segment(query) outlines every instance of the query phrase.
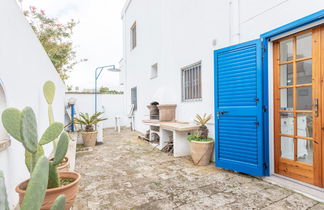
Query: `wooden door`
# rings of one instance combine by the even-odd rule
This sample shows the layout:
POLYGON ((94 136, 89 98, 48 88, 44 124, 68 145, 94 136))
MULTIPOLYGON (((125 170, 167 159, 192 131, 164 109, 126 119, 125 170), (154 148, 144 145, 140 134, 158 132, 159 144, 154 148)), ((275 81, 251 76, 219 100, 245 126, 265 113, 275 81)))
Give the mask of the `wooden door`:
POLYGON ((324 158, 322 155, 323 148, 322 137, 322 120, 324 116, 322 112, 322 105, 324 102, 324 91, 322 91, 323 75, 323 64, 324 52, 323 48, 324 38, 323 26, 319 26, 314 28, 297 33, 274 42, 274 130, 275 172, 279 174, 322 187, 323 187, 323 168, 324 158))

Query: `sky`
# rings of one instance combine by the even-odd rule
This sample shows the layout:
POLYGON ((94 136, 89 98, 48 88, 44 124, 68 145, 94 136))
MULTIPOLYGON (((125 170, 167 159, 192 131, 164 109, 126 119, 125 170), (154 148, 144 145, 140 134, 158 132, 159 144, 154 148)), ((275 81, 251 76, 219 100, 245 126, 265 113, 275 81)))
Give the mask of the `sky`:
MULTIPOLYGON (((88 61, 77 64, 74 69, 70 74, 70 78, 66 82, 67 85, 71 85, 75 88, 77 85, 80 89, 87 88, 94 88, 94 74, 95 68, 99 66, 112 65, 119 66, 119 62, 122 57, 122 28, 121 13, 125 0, 41 0, 23 0, 21 3, 23 10, 27 9, 31 6, 44 10, 47 15, 51 17, 56 17, 59 21, 64 22, 70 19, 73 19, 80 22, 75 28, 73 38, 73 42, 78 59, 88 59, 88 61)), ((98 86, 108 86, 115 89, 118 89, 119 81, 119 74, 107 71, 104 71, 98 80, 98 86)))

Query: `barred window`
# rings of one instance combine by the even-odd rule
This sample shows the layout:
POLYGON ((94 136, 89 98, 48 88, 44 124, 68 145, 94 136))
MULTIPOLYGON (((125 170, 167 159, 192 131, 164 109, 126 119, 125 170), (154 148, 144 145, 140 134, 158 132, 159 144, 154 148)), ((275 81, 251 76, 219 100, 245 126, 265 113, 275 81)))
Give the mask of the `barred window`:
POLYGON ((135 105, 134 106, 134 110, 137 110, 137 87, 133 87, 132 89, 131 87, 131 104, 135 105))
POLYGON ((201 62, 199 62, 186 67, 182 68, 181 72, 182 76, 182 101, 187 101, 198 100, 202 98, 201 93, 201 62))

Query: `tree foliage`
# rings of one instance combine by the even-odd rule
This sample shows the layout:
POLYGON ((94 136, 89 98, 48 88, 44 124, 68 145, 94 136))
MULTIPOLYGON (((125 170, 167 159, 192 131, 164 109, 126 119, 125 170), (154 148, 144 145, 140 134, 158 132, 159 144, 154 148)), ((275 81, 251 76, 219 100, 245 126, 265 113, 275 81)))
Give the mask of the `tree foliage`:
POLYGON ((107 87, 102 87, 104 86, 100 87, 99 92, 101 94, 123 94, 123 91, 111 90, 107 87))
POLYGON ((43 10, 39 10, 34 7, 30 7, 29 10, 24 11, 24 14, 41 43, 60 76, 63 81, 69 78, 68 74, 72 71, 74 66, 79 63, 87 60, 83 59, 78 60, 76 57, 76 53, 73 47, 72 36, 74 27, 79 23, 72 19, 63 24, 59 23, 59 21, 55 18, 48 17, 43 10))

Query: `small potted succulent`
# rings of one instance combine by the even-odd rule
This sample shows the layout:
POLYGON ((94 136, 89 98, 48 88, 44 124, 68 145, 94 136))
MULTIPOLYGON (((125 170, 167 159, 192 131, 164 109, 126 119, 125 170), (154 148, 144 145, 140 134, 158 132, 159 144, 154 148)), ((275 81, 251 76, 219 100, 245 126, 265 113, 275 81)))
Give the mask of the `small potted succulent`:
POLYGON ((192 135, 189 136, 188 139, 190 143, 191 154, 193 161, 195 165, 208 165, 210 162, 212 156, 213 150, 214 142, 212 138, 208 138, 208 129, 206 125, 208 121, 212 118, 212 115, 209 115, 205 114, 201 116, 197 114, 196 117, 195 122, 200 126, 197 132, 196 132, 192 135))
MULTIPOLYGON (((26 107, 21 111, 15 108, 9 108, 3 111, 2 116, 2 122, 4 127, 9 134, 18 141, 21 142, 25 150, 25 163, 32 177, 37 165, 38 160, 42 158, 43 160, 44 151, 42 146, 58 139, 53 159, 48 162, 48 183, 46 186, 45 198, 40 209, 50 209, 57 197, 63 193, 66 197, 67 201, 64 208, 68 209, 71 207, 78 191, 80 177, 80 174, 73 172, 58 172, 57 167, 65 157, 69 143, 69 137, 65 131, 63 131, 63 124, 58 122, 53 122, 44 132, 40 139, 38 138, 37 123, 35 114, 31 107, 26 107)), ((16 191, 19 195, 19 203, 23 208, 23 199, 28 196, 26 193, 30 187, 32 180, 27 180, 16 186, 16 191)))
POLYGON ((92 147, 96 145, 98 131, 94 129, 94 126, 100 122, 108 119, 106 118, 100 118, 100 114, 101 115, 104 113, 102 112, 96 112, 91 116, 87 113, 80 113, 78 118, 75 118, 75 123, 85 126, 85 128, 83 132, 81 132, 82 138, 83 138, 83 142, 86 147, 92 147))

